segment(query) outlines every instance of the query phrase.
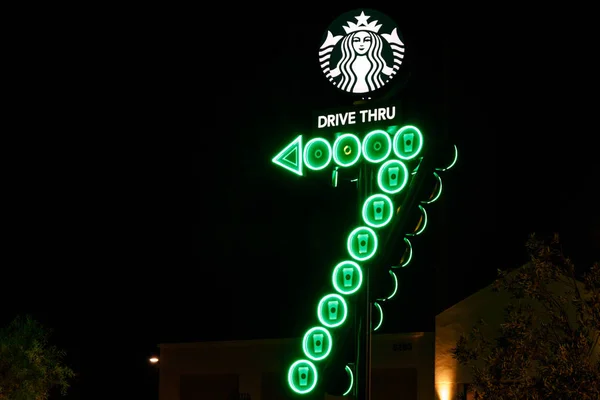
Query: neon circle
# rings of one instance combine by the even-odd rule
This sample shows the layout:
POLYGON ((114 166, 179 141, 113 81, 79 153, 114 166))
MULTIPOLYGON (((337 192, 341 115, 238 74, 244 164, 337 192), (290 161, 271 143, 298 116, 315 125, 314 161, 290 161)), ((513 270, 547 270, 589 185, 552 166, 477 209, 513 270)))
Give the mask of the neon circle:
POLYGON ((392 200, 387 196, 382 194, 375 194, 366 199, 363 205, 362 214, 363 219, 366 224, 374 228, 380 228, 386 226, 392 219, 394 211, 392 200))
POLYGON ((370 259, 375 255, 378 245, 378 239, 373 229, 366 227, 358 227, 349 234, 347 242, 347 248, 351 257, 358 261, 364 261, 370 259))
POLYGON ((330 353, 332 349, 332 337, 329 331, 322 327, 313 327, 305 333, 302 344, 303 350, 305 355, 312 360, 317 361, 325 359, 330 353))
POLYGON ((299 394, 305 394, 311 392, 316 386, 318 379, 318 373, 314 364, 308 360, 298 360, 291 365, 288 371, 288 384, 293 391, 299 394))
POLYGON ((390 136, 386 131, 380 130, 375 130, 370 132, 364 137, 362 150, 365 160, 371 163, 378 163, 383 161, 388 158, 392 150, 392 140, 390 136))
POLYGON ((312 170, 322 170, 328 166, 332 159, 332 148, 328 141, 322 138, 313 138, 305 145, 304 152, 304 163, 306 167, 312 170))
POLYGON ((349 167, 355 164, 359 160, 361 153, 361 146, 360 139, 354 134, 347 133, 339 136, 335 141, 333 147, 333 161, 342 167, 349 167))
POLYGON ((384 192, 390 194, 395 194, 404 189, 408 181, 408 170, 405 164, 397 160, 390 160, 382 164, 378 172, 377 180, 379 188, 384 192))
POLYGON ((423 136, 419 129, 414 126, 405 126, 399 129, 394 136, 393 145, 394 152, 397 157, 403 160, 410 160, 416 157, 421 152, 423 145, 423 136))
POLYGON ((329 294, 321 299, 318 306, 317 311, 319 321, 325 326, 331 328, 337 327, 344 323, 347 317, 347 305, 344 299, 339 294, 329 294))
POLYGON ((363 281, 363 276, 361 267, 355 261, 343 261, 336 265, 333 271, 332 278, 332 282, 335 290, 339 293, 345 295, 353 294, 360 289, 363 281))

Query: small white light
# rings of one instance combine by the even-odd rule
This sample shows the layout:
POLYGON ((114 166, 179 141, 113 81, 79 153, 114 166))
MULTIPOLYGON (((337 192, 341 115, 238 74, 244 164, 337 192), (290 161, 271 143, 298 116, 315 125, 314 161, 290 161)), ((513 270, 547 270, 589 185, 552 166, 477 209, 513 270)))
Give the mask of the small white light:
POLYGON ((160 360, 156 357, 152 357, 148 360, 152 363, 153 363, 153 364, 158 362, 160 360))

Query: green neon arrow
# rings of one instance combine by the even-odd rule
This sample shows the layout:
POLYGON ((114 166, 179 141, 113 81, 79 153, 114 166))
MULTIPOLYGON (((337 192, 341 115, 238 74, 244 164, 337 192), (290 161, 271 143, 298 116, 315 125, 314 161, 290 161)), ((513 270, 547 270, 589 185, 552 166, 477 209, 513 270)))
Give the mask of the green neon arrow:
POLYGON ((272 160, 272 162, 298 175, 303 176, 302 135, 299 135, 296 139, 289 144, 275 156, 272 160))

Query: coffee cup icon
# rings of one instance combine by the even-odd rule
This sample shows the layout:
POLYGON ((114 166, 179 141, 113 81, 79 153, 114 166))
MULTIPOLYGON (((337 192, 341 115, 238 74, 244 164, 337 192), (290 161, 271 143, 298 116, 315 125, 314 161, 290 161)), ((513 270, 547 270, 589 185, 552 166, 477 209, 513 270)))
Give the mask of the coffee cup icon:
POLYGON ((323 343, 324 335, 321 333, 314 333, 312 339, 313 337, 313 350, 315 354, 321 354, 323 351, 323 343))
POLYGON ((408 182, 409 174, 408 169, 404 163, 398 160, 393 159, 385 162, 379 169, 377 176, 377 182, 380 189, 387 194, 395 194, 403 190, 408 182))
POLYGON ((399 182, 399 167, 392 167, 388 168, 388 180, 389 186, 393 187, 398 186, 399 182))
MULTIPOLYGON (((342 325, 346 320, 348 311, 345 299, 337 293, 332 293, 324 296, 319 302, 317 309, 317 315, 319 320, 322 325, 328 328, 333 328, 342 325)), ((325 346, 328 346, 328 340, 326 335, 325 340, 325 346)), ((327 349, 323 350, 327 352, 327 349)))
POLYGON ((413 152, 414 137, 414 133, 405 133, 403 136, 403 146, 404 152, 409 154, 413 152))
POLYGON ((359 234, 357 235, 358 245, 358 250, 359 254, 364 254, 368 253, 368 249, 369 235, 367 234, 359 234))
POLYGON ((349 295, 358 291, 362 284, 363 279, 361 267, 356 262, 347 260, 337 264, 334 269, 332 275, 332 282, 335 289, 339 293, 343 295, 349 295))
POLYGON ((380 228, 385 226, 392 220, 394 209, 392 200, 386 195, 378 193, 370 196, 364 201, 362 212, 362 217, 364 222, 371 227, 376 228, 380 228))
POLYGON ((308 386, 308 379, 309 369, 310 368, 302 366, 304 367, 298 367, 298 382, 299 386, 303 387, 308 386))
POLYGON ((306 332, 302 341, 302 346, 304 354, 311 360, 318 361, 325 359, 330 353, 332 349, 332 336, 326 328, 320 327, 313 327, 306 332))
POLYGON ((291 364, 288 370, 287 379, 289 387, 297 394, 305 394, 311 392, 316 387, 318 379, 318 375, 316 367, 313 362, 306 359, 300 359, 291 364))
POLYGON ((331 300, 327 302, 328 306, 328 317, 330 321, 336 321, 338 318, 339 301, 337 300, 331 300))
POLYGON ((423 136, 419 129, 414 126, 405 126, 398 130, 394 136, 393 143, 393 150, 396 156, 402 160, 410 160, 415 158, 421 151, 423 147, 423 136))
POLYGON ((377 250, 378 245, 378 241, 376 233, 371 227, 361 226, 356 228, 348 235, 347 246, 348 251, 351 257, 358 261, 364 261, 373 257, 377 250))
POLYGON ((373 201, 373 217, 375 221, 379 221, 383 220, 384 210, 384 201, 382 200, 376 200, 378 201, 373 201))
POLYGON ((345 288, 349 288, 353 286, 353 280, 354 268, 348 267, 342 269, 343 277, 343 285, 345 288))

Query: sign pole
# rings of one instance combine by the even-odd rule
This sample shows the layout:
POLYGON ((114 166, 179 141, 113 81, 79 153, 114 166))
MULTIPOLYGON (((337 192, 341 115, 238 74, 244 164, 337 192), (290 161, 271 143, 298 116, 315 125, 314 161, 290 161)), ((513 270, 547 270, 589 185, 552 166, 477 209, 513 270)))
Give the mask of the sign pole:
MULTIPOLYGON (((357 400, 370 400, 371 386, 371 351, 372 329, 372 304, 370 290, 370 268, 365 268, 363 275, 365 289, 362 300, 361 315, 359 322, 358 338, 357 371, 357 400)), ((373 178, 371 168, 366 162, 362 161, 361 164, 359 178, 358 182, 359 186, 359 205, 362 205, 372 191, 373 178)))

